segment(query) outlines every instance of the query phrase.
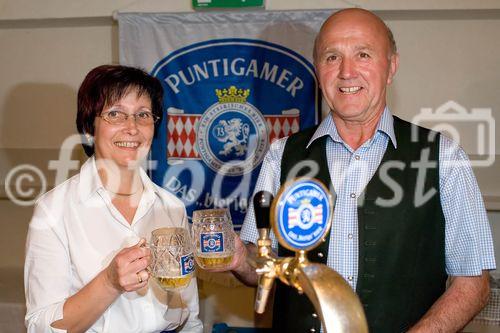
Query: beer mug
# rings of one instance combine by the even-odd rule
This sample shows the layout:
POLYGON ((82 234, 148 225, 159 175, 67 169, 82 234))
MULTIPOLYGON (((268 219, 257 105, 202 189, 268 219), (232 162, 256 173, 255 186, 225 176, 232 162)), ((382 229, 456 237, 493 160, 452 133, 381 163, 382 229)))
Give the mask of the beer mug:
POLYGON ((227 267, 231 262, 233 258, 235 245, 234 244, 234 234, 233 227, 230 215, 228 209, 208 209, 204 210, 198 210, 193 212, 193 223, 192 227, 193 239, 195 246, 195 258, 199 266, 204 269, 223 268, 227 267))
POLYGON ((163 290, 174 290, 186 287, 189 283, 195 270, 192 246, 188 229, 175 227, 157 229, 152 231, 150 244, 149 246, 151 251, 152 259, 150 266, 150 274, 163 290))

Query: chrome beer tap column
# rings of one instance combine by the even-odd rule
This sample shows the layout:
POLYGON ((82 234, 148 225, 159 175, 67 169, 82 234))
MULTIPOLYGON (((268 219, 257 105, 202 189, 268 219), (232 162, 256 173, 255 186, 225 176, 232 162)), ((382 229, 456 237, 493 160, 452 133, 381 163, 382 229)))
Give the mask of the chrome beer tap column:
POLYGON ((274 201, 271 194, 267 192, 258 192, 254 198, 254 207, 257 226, 259 233, 257 258, 252 262, 259 276, 255 307, 256 313, 263 313, 275 279, 278 278, 287 285, 297 289, 301 293, 305 293, 314 306, 321 319, 323 328, 326 333, 368 333, 368 328, 362 305, 357 296, 349 285, 337 272, 323 264, 312 263, 307 260, 307 252, 319 245, 330 229, 333 217, 333 202, 332 197, 326 188, 316 180, 308 178, 300 178, 283 185, 274 201), (294 257, 276 258, 272 255, 270 232, 270 224, 277 239, 282 246, 297 253, 294 257))

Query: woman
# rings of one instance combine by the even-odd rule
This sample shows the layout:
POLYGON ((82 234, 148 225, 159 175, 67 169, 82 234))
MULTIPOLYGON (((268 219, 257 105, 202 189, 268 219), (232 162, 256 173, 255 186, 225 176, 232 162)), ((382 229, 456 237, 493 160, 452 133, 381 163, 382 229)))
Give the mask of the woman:
POLYGON ((95 68, 87 75, 78 92, 77 129, 83 135, 85 152, 90 156, 78 174, 44 195, 37 203, 28 233, 25 269, 25 284, 27 307, 26 323, 29 332, 84 332, 158 332, 180 328, 182 332, 202 332, 202 325, 198 317, 198 300, 196 282, 194 278, 187 288, 176 294, 165 293, 154 283, 148 283, 150 277, 146 269, 151 260, 150 251, 143 245, 153 229, 168 226, 187 227, 185 208, 177 198, 153 183, 140 166, 149 151, 157 123, 162 117, 162 88, 159 81, 140 70, 130 67, 106 65, 95 68))

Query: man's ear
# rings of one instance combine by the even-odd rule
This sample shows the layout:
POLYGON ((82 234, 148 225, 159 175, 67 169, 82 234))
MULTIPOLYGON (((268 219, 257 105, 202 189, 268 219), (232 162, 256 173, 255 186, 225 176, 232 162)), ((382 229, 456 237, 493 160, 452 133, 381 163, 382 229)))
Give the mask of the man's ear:
POLYGON ((317 85, 318 83, 318 88, 321 89, 321 86, 319 78, 316 67, 316 63, 314 63, 314 71, 316 79, 317 85))
POLYGON ((389 85, 391 84, 396 73, 398 69, 399 65, 399 54, 397 53, 393 53, 390 58, 390 62, 389 73, 387 80, 387 85, 389 85))

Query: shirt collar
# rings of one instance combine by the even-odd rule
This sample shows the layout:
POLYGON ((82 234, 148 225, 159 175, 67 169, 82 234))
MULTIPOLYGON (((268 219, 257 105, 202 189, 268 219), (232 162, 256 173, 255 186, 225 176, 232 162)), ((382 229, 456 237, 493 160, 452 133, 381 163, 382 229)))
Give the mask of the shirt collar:
POLYGON ((92 194, 96 193, 99 189, 103 187, 102 183, 98 175, 94 156, 92 156, 83 164, 80 170, 78 188, 78 192, 80 196, 80 201, 86 201, 92 194))
POLYGON ((139 172, 142 182, 144 186, 145 193, 149 193, 159 195, 159 190, 157 185, 153 183, 143 168, 141 167, 139 170, 139 172))
MULTIPOLYGON (((307 148, 316 140, 326 135, 330 136, 332 140, 340 143, 344 142, 340 136, 337 130, 333 117, 329 114, 321 123, 318 127, 308 143, 307 148)), ((397 148, 397 143, 394 130, 393 118, 391 113, 387 106, 386 106, 378 123, 376 133, 380 132, 383 133, 389 137, 394 147, 397 148)))
MULTIPOLYGON (((85 201, 91 197, 92 195, 100 190, 105 190, 98 173, 96 165, 95 156, 92 156, 83 164, 80 170, 79 179, 78 189, 80 196, 80 201, 85 201)), ((142 183, 144 184, 145 193, 150 197, 154 194, 158 194, 158 190, 157 186, 153 183, 146 173, 143 168, 140 168, 139 171, 142 183)))

